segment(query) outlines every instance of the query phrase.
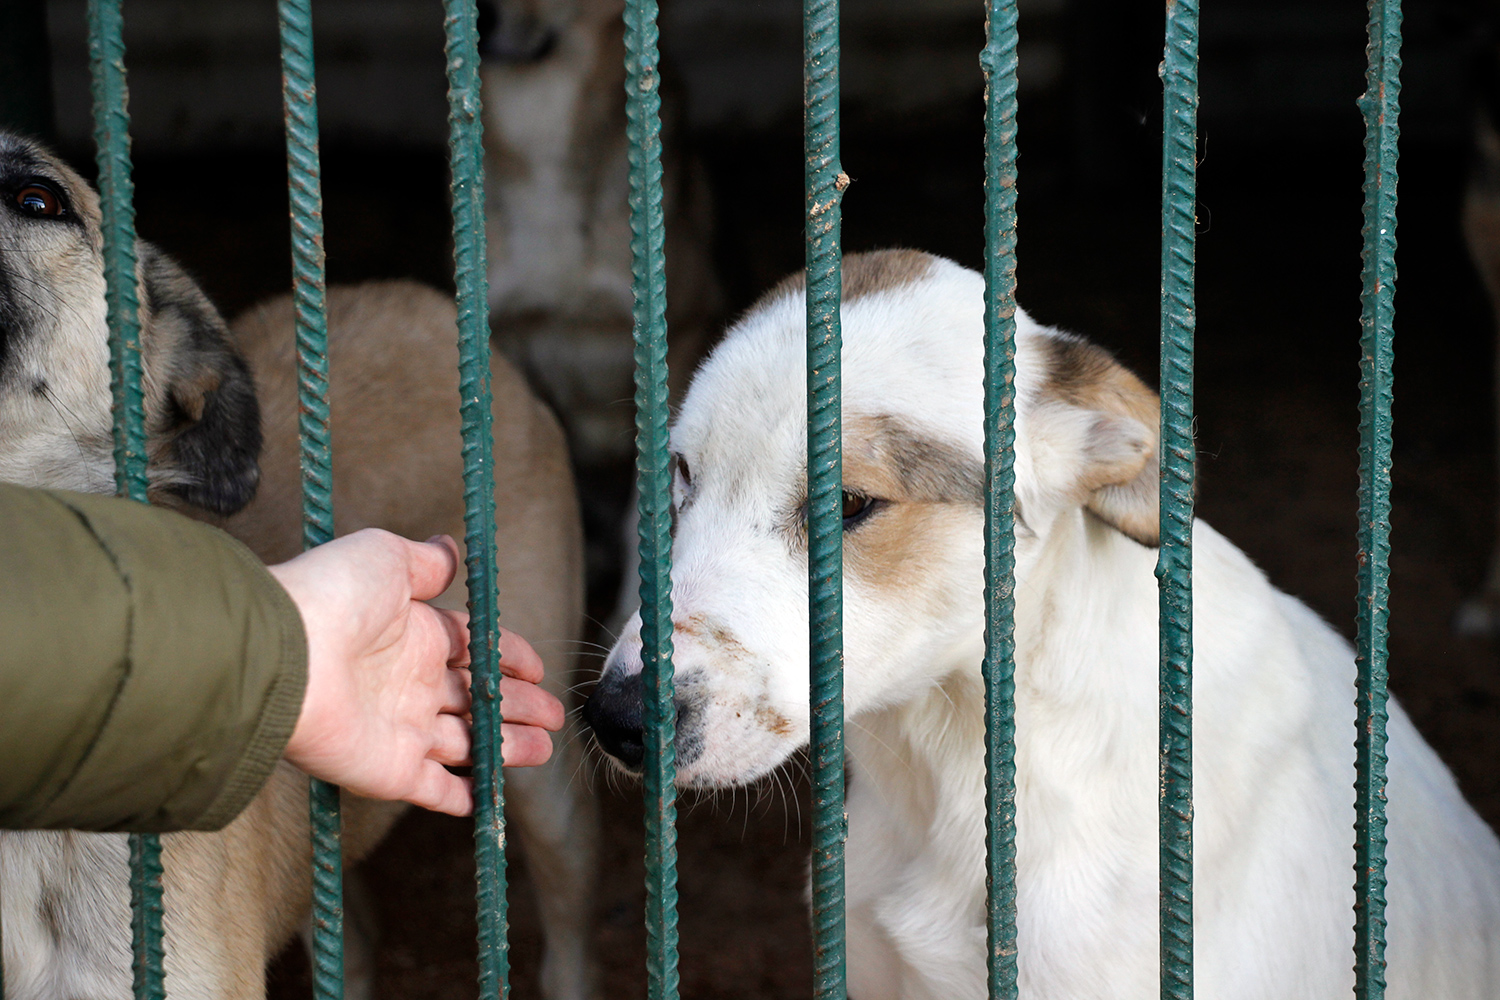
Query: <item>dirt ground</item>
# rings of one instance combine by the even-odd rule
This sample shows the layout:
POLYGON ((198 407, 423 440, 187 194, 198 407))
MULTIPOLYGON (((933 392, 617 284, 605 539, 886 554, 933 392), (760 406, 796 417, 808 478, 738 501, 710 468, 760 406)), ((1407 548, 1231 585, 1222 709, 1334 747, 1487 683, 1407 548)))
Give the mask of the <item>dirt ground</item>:
MULTIPOLYGON (((1197 400, 1201 515, 1249 552, 1279 586, 1302 598, 1347 634, 1353 632, 1361 152, 1357 130, 1237 146, 1211 135, 1201 167, 1197 400)), ((1484 299, 1459 243, 1457 221, 1464 166, 1462 147, 1407 144, 1402 157, 1391 636, 1391 686, 1486 819, 1500 823, 1500 666, 1492 642, 1456 639, 1448 627, 1456 605, 1482 578, 1495 523, 1494 335, 1484 299)), ((700 998, 805 996, 811 980, 802 892, 809 836, 804 787, 794 774, 764 789, 681 807, 682 994, 700 998)), ((1036 317, 1089 335, 1155 382, 1159 237, 1154 144, 1145 142, 1105 187, 1075 184, 1064 158, 1049 151, 1047 124, 1022 117, 1020 299, 1036 317)), ((181 258, 229 313, 288 286, 284 167, 269 153, 138 163, 140 230, 181 258), (222 200, 226 175, 236 198, 222 200)), ((846 250, 915 245, 976 265, 980 256, 980 135, 971 118, 902 129, 848 127, 842 159, 854 182, 844 203, 846 250)), ((471 997, 475 974, 470 831, 462 821, 410 814, 366 867, 385 933, 379 960, 381 996, 413 999, 471 997)), ((333 281, 408 274, 444 286, 450 273, 443 152, 335 149, 325 151, 329 269, 333 281)), ((800 163, 795 129, 749 137, 703 137, 702 151, 719 194, 719 263, 736 309, 800 261, 800 163)), ((644 983, 641 813, 637 793, 594 780, 606 817, 596 942, 610 997, 639 997, 644 983)), ((539 937, 522 854, 510 858, 513 990, 518 998, 535 996, 539 937)), ((306 996, 306 960, 293 947, 271 972, 275 1000, 306 996)))

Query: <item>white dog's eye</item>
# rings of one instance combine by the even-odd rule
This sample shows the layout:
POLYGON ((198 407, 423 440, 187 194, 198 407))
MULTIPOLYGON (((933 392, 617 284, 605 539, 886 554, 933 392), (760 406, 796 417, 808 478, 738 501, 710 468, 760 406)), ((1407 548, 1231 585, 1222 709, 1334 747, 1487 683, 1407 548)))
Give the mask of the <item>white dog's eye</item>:
POLYGON ((842 493, 842 513, 844 530, 848 530, 865 518, 876 505, 877 501, 872 498, 864 496, 845 490, 842 493))
POLYGON ((672 502, 674 511, 681 508, 686 501, 692 487, 692 481, 690 471, 686 461, 680 454, 674 456, 674 469, 672 502))

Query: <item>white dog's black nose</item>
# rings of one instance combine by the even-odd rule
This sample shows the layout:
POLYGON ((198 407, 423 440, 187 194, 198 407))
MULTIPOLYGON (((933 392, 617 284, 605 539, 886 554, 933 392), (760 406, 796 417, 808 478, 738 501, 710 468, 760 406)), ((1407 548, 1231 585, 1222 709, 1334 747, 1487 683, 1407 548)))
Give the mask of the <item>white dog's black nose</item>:
POLYGON ((630 769, 638 769, 644 758, 643 715, 643 687, 641 674, 606 673, 584 705, 583 715, 604 750, 630 769))
MULTIPOLYGON (((583 707, 583 720, 590 726, 603 749, 631 770, 639 770, 644 758, 643 696, 642 674, 638 673, 611 672, 603 677, 583 707)), ((678 756, 681 763, 684 748, 681 729, 685 720, 684 703, 680 698, 675 700, 678 735, 678 756)))

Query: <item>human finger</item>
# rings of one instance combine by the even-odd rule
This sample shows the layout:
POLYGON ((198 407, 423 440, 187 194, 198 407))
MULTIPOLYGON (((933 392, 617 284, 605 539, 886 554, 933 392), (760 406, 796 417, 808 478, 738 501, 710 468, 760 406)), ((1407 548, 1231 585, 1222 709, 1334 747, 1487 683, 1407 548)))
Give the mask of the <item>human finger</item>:
POLYGON ((470 662, 468 619, 467 612, 432 607, 431 605, 423 605, 436 614, 447 637, 448 645, 446 660, 448 667, 467 667, 470 662))
POLYGON ((412 597, 420 601, 430 600, 442 594, 455 579, 460 563, 456 542, 450 536, 442 535, 421 543, 402 538, 412 597))
POLYGON ((565 723, 565 709, 559 700, 549 692, 531 683, 511 678, 501 678, 501 702, 502 718, 504 722, 538 726, 549 731, 559 731, 565 723))
POLYGON ((439 707, 439 712, 460 715, 468 713, 472 702, 471 686, 472 678, 469 670, 462 668, 452 668, 447 671, 448 676, 445 681, 445 687, 443 699, 439 707))
POLYGON ((545 731, 534 726, 502 724, 502 757, 504 766, 513 767, 535 766, 545 763, 550 758, 552 751, 552 737, 545 731))
POLYGON ((501 670, 505 675, 534 683, 540 682, 544 675, 544 667, 539 656, 526 639, 517 633, 502 628, 500 638, 501 657, 500 662, 501 670))
POLYGON ((472 743, 469 723, 459 716, 450 714, 441 714, 435 720, 432 727, 432 747, 427 755, 428 759, 445 765, 456 766, 464 766, 471 763, 472 743))
POLYGON ((422 762, 412 793, 405 800, 421 807, 442 813, 458 816, 467 816, 473 813, 472 779, 453 774, 436 761, 427 760, 422 762))

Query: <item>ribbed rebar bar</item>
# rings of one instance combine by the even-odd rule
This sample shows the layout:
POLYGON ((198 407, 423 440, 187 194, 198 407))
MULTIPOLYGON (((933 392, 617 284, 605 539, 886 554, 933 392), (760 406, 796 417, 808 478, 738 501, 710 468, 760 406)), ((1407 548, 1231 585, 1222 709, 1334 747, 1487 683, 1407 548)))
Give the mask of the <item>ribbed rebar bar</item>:
POLYGON ((1159 845, 1161 997, 1186 1000, 1193 996, 1192 703, 1192 531, 1194 516, 1193 368, 1198 24, 1197 0, 1168 0, 1163 78, 1164 86, 1163 157, 1162 162, 1160 551, 1156 572, 1160 589, 1160 764, 1159 845))
POLYGON ((842 590, 842 498, 840 350, 841 262, 841 197, 849 182, 840 165, 839 66, 839 0, 804 0, 804 95, 808 481, 808 563, 811 640, 810 657, 811 760, 813 837, 811 870, 814 990, 816 1000, 842 1000, 846 995, 844 854, 847 831, 844 782, 842 590))
POLYGON ((988 994, 991 1000, 1014 1000, 1019 993, 1016 912, 1015 665, 1014 614, 1014 416, 1017 213, 1017 76, 1018 12, 1016 0, 989 0, 986 13, 987 43, 980 56, 985 76, 985 388, 984 392, 986 493, 985 506, 985 714, 988 994))
POLYGON ((94 105, 96 155, 103 230, 107 312, 111 341, 111 384, 114 403, 114 453, 118 493, 145 503, 147 494, 144 406, 141 385, 140 335, 135 222, 131 171, 128 102, 125 72, 121 0, 90 0, 88 7, 90 55, 94 105))
MULTIPOLYGON (((101 205, 108 327, 110 331, 116 490, 122 496, 147 501, 147 464, 141 372, 137 262, 121 0, 88 0, 87 13, 98 183, 101 205)), ((131 835, 130 844, 133 991, 137 1000, 159 1000, 164 994, 164 954, 161 845, 156 835, 131 835)))
POLYGON ((1366 123, 1361 334, 1361 414, 1356 637, 1357 677, 1355 863, 1355 995, 1362 1000, 1381 1000, 1385 993, 1385 917, 1387 660, 1390 488, 1392 453, 1393 354, 1401 7, 1399 0, 1370 0, 1365 94, 1358 100, 1366 123))
POLYGON ((671 572, 671 477, 668 448, 667 343, 657 8, 656 0, 627 0, 625 14, 627 124, 633 284, 633 321, 636 403, 644 747, 643 790, 645 808, 647 981, 648 1000, 676 1000, 679 986, 675 803, 675 707, 673 694, 671 572))
POLYGON ((460 402, 462 422, 468 602, 470 610, 475 823, 480 998, 484 1000, 504 999, 508 992, 508 940, 499 668, 499 631, 496 601, 494 475, 483 179, 482 110, 476 0, 444 0, 451 184, 459 341, 460 402))
POLYGON ((136 1000, 161 1000, 165 995, 164 975, 163 890, 162 848, 159 836, 152 835, 132 835, 128 838, 131 870, 131 903, 133 994, 136 1000))
MULTIPOLYGON (((325 257, 311 10, 311 0, 278 0, 287 153, 294 308, 299 390, 299 445, 302 493, 304 550, 331 540, 334 535, 328 378, 325 257)), ((343 1000, 343 910, 340 801, 337 787, 315 779, 311 781, 309 801, 313 872, 312 963, 313 992, 316 1000, 343 1000)))

